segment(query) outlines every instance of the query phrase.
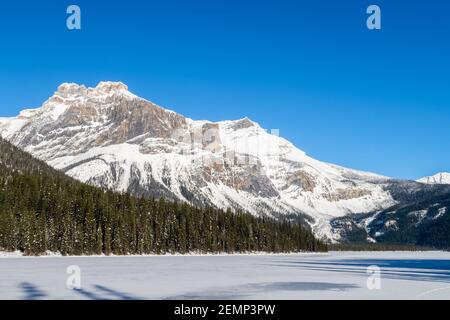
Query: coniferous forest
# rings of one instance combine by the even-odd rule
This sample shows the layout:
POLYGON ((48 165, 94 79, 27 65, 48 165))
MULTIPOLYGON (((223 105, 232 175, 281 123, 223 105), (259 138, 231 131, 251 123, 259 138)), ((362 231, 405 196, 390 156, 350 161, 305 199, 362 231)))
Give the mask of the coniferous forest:
POLYGON ((104 254, 109 255, 181 253, 196 252, 206 253, 263 251, 270 252, 326 251, 326 245, 314 238, 310 230, 298 224, 262 217, 258 218, 246 213, 237 213, 209 208, 194 207, 184 203, 169 202, 162 199, 151 199, 139 198, 86 185, 76 181, 55 170, 0 138, 0 250, 13 251, 19 250, 28 255, 39 255, 48 251, 59 252, 64 255, 83 255, 104 254))

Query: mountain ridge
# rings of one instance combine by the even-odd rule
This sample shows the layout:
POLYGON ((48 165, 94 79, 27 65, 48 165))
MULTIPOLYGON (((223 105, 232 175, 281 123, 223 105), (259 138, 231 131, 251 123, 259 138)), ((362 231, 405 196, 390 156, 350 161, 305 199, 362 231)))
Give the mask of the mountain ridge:
POLYGON ((431 184, 450 184, 450 173, 446 172, 441 172, 431 176, 425 177, 418 180, 417 181, 422 183, 431 184))
POLYGON ((197 205, 203 205, 247 211, 257 216, 282 216, 297 217, 310 225, 318 236, 338 241, 340 236, 334 232, 330 223, 332 219, 358 213, 369 213, 383 210, 400 203, 411 192, 419 194, 424 187, 418 182, 400 183, 396 180, 371 173, 358 171, 319 161, 310 157, 291 143, 275 134, 269 133, 258 124, 247 118, 231 121, 210 122, 205 120, 196 121, 161 107, 128 91, 128 87, 120 82, 100 82, 96 88, 89 88, 75 84, 62 84, 57 92, 38 109, 24 111, 16 118, 0 118, 0 135, 26 151, 76 179, 93 185, 145 196, 161 196, 174 200, 181 200, 197 205))

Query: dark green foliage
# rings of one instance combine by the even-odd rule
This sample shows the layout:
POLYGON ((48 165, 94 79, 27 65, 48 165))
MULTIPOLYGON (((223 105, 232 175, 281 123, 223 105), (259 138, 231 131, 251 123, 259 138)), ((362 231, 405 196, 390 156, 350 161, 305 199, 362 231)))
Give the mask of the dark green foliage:
POLYGON ((14 146, 10 143, 0 137, 0 163, 2 166, 2 170, 7 169, 11 170, 17 173, 22 173, 30 175, 50 175, 54 177, 58 177, 62 179, 71 180, 70 178, 66 176, 61 172, 54 169, 49 166, 44 162, 36 159, 28 153, 22 151, 18 148, 14 146))
POLYGON ((29 255, 39 255, 47 251, 60 252, 64 255, 90 255, 103 253, 108 255, 145 254, 183 253, 195 251, 204 253, 257 251, 276 252, 325 251, 327 246, 315 239, 310 231, 300 225, 266 218, 257 218, 245 213, 226 212, 210 208, 197 208, 184 203, 168 202, 164 200, 137 198, 126 193, 122 194, 85 185, 74 180, 38 161, 4 141, 0 139, 0 250, 20 250, 29 255))

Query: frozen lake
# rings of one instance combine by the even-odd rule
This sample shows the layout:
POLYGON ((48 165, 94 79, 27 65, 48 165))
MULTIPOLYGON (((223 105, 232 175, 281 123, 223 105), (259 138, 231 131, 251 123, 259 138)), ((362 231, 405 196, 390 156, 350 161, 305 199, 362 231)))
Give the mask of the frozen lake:
POLYGON ((44 257, 38 258, 16 257, 0 257, 0 299, 450 299, 450 253, 435 252, 409 253, 382 252, 380 253, 345 253, 282 255, 206 256, 106 257, 44 257), (66 284, 68 276, 67 268, 72 265, 79 266, 81 273, 81 290, 69 290, 66 284), (382 272, 378 279, 376 271, 371 277, 367 272, 368 266, 378 266, 382 272), (373 290, 368 289, 368 278, 370 286, 373 290))

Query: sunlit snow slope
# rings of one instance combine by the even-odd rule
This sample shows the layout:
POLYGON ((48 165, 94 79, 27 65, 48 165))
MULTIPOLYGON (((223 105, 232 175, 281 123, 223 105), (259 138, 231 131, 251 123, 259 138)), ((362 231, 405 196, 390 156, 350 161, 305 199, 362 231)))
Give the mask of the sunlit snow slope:
POLYGON ((418 182, 429 184, 450 184, 450 173, 439 173, 433 176, 425 177, 421 179, 418 180, 418 182))

